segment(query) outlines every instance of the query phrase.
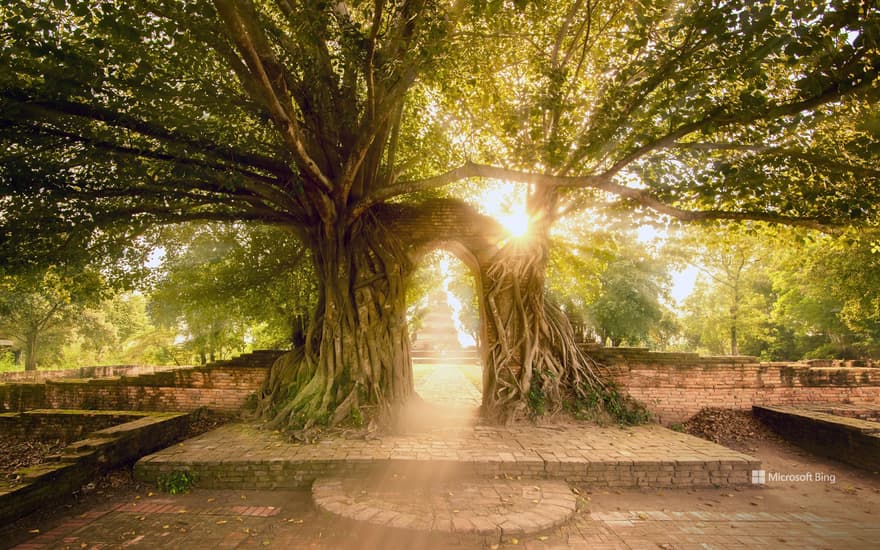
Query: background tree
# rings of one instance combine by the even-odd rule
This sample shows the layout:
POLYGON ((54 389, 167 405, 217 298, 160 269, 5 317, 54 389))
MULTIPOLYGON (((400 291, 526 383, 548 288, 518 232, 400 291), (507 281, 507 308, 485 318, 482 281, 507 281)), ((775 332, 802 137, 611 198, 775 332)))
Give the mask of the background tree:
POLYGON ((159 325, 177 330, 185 339, 185 347, 197 356, 201 363, 224 357, 233 350, 242 351, 250 344, 259 347, 284 349, 302 343, 316 292, 307 254, 297 240, 276 228, 235 224, 196 225, 156 239, 163 244, 163 259, 155 274, 150 294, 150 315, 159 325))
POLYGON ((565 396, 580 398, 608 390, 576 347, 564 316, 543 298, 551 226, 561 215, 587 206, 625 213, 642 207, 683 220, 752 219, 813 226, 876 225, 880 194, 877 169, 878 11, 874 3, 858 1, 645 1, 626 3, 585 0, 532 2, 410 0, 329 2, 274 0, 152 0, 85 2, 16 0, 1 7, 0 96, 2 256, 12 268, 38 261, 71 263, 115 255, 153 226, 197 220, 266 223, 284 227, 297 236, 313 264, 319 297, 303 345, 275 363, 260 408, 281 426, 343 421, 360 407, 387 418, 413 393, 405 317, 405 285, 420 255, 444 242, 456 241, 468 248, 481 277, 488 341, 484 410, 500 420, 517 416, 536 392, 557 409, 565 396), (455 198, 440 199, 449 184, 469 178, 498 178, 527 185, 532 240, 508 243, 502 229, 455 198))
POLYGON ((631 345, 647 344, 651 330, 660 324, 666 309, 661 302, 661 298, 666 292, 664 286, 668 286, 668 274, 658 266, 656 261, 632 256, 622 256, 611 263, 600 277, 602 289, 598 297, 588 305, 589 318, 595 324, 598 334, 615 346, 625 343, 631 345))
POLYGON ((852 358, 877 356, 880 339, 880 279, 877 275, 880 264, 880 249, 874 236, 856 233, 851 233, 836 237, 828 235, 811 235, 796 249, 783 252, 770 276, 775 290, 779 297, 774 305, 773 316, 776 323, 790 331, 792 355, 809 358, 852 358))
POLYGON ((580 315, 590 329, 591 340, 597 338, 602 342, 608 341, 613 345, 647 345, 654 342, 652 335, 669 332, 671 326, 660 326, 666 316, 672 315, 665 303, 669 301, 669 261, 650 245, 639 240, 633 221, 622 223, 593 216, 592 225, 583 222, 586 216, 574 216, 571 222, 564 224, 553 246, 548 274, 548 285, 553 297, 562 304, 566 312, 580 315))
POLYGON ((687 233, 683 240, 677 243, 676 255, 698 268, 705 279, 688 299, 685 305, 687 325, 691 340, 717 354, 739 355, 742 341, 750 341, 749 350, 754 352, 756 341, 767 338, 761 335, 769 323, 770 310, 774 301, 767 272, 775 250, 793 243, 788 235, 782 235, 764 226, 709 226, 687 233))
POLYGON ((97 301, 103 288, 101 278, 92 272, 81 272, 71 275, 62 270, 51 268, 43 272, 17 276, 3 275, 0 281, 0 326, 5 334, 11 335, 19 342, 25 358, 25 370, 36 370, 39 361, 41 340, 56 332, 55 336, 62 337, 72 331, 73 322, 86 306, 97 301))

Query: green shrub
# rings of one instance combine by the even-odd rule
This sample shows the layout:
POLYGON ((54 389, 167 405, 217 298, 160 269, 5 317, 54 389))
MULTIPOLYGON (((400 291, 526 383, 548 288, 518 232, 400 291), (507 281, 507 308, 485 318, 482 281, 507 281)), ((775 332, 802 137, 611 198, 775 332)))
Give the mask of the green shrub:
POLYGON ((195 477, 193 473, 184 471, 173 471, 159 476, 157 483, 159 490, 174 495, 181 494, 185 494, 189 492, 195 484, 195 477))

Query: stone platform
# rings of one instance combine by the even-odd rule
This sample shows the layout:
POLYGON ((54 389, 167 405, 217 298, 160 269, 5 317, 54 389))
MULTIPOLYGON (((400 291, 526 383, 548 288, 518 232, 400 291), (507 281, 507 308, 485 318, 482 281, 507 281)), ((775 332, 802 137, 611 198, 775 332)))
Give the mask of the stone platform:
POLYGON ((161 475, 176 471, 192 471, 200 488, 297 488, 310 486, 315 479, 333 476, 361 476, 387 474, 426 476, 433 479, 456 478, 479 478, 546 479, 583 483, 598 487, 684 487, 744 485, 750 483, 750 470, 760 468, 760 463, 752 457, 695 437, 652 425, 624 428, 577 424, 502 427, 482 425, 438 428, 368 440, 336 438, 310 444, 289 442, 282 434, 263 430, 256 424, 231 424, 141 459, 135 466, 135 475, 141 480, 154 483, 161 475))

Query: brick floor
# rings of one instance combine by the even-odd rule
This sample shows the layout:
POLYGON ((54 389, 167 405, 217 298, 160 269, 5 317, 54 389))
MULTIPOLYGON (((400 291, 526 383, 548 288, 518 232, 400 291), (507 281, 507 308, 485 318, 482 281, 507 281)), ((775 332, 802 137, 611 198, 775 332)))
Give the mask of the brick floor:
POLYGON ((472 516, 452 520, 447 533, 419 533, 391 514, 384 516, 385 527, 346 521, 309 507, 307 491, 195 491, 187 495, 144 497, 137 501, 104 505, 88 513, 67 519, 13 548, 22 549, 151 549, 162 548, 217 549, 275 548, 425 549, 458 548, 467 549, 502 548, 554 549, 572 548, 609 549, 751 549, 755 548, 844 549, 877 548, 880 526, 870 515, 860 520, 804 511, 756 510, 743 501, 745 508, 721 512, 676 508, 676 490, 670 492, 670 509, 590 510, 582 504, 569 523, 530 536, 514 532, 481 536, 467 531, 481 520, 472 516))
POLYGON ((424 530, 501 536, 530 534, 547 530, 566 523, 576 511, 576 497, 567 484, 558 481, 470 480, 422 481, 398 475, 376 479, 324 478, 315 481, 312 490, 313 499, 318 509, 346 518, 364 521, 382 526, 424 530))

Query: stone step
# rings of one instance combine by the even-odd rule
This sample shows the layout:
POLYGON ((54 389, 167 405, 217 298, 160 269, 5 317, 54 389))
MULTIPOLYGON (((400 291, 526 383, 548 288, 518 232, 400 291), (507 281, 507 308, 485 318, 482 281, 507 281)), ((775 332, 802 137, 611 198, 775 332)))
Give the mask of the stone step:
POLYGON ((382 472, 412 476, 425 471, 434 479, 509 478, 525 480, 555 480, 601 487, 693 487, 746 485, 750 483, 752 470, 760 469, 760 462, 749 456, 704 440, 654 425, 622 428, 575 424, 547 426, 477 426, 462 428, 438 428, 401 435, 387 435, 366 439, 335 437, 313 444, 292 442, 283 434, 260 430, 258 424, 229 424, 204 435, 146 457, 136 464, 135 473, 140 481, 154 482, 164 473, 181 470, 194 472, 201 487, 220 489, 259 488, 307 488, 316 479, 331 476, 371 476, 382 472))
POLYGON ((316 480, 312 487, 313 501, 318 509, 348 519, 385 527, 437 532, 503 536, 522 536, 541 532, 563 525, 576 513, 578 499, 566 483, 551 480, 523 481, 501 479, 491 480, 473 479, 433 482, 396 475, 368 479, 348 477, 329 477, 316 480))

